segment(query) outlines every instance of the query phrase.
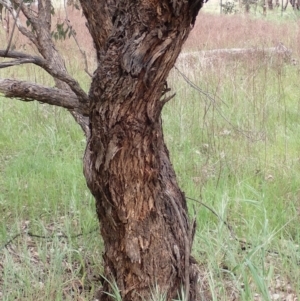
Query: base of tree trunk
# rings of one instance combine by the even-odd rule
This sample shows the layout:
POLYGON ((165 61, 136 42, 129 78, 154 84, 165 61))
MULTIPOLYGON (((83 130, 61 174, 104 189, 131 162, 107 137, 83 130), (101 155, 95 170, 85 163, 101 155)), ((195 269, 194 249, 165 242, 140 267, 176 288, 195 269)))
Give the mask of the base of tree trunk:
MULTIPOLYGON (((98 49, 98 67, 94 74, 89 96, 91 102, 90 111, 90 135, 85 157, 84 170, 88 186, 95 198, 97 214, 99 219, 105 248, 103 256, 104 276, 103 292, 114 294, 110 283, 115 283, 123 301, 151 300, 152 291, 157 287, 168 301, 176 297, 183 287, 187 299, 194 300, 196 295, 197 272, 192 266, 190 254, 195 231, 195 223, 189 221, 186 199, 177 182, 176 177, 163 136, 161 114, 163 106, 171 98, 167 95, 169 91, 166 80, 194 23, 198 12, 202 5, 202 0, 176 1, 170 2, 169 0, 155 1, 141 0, 134 4, 125 0, 119 0, 116 9, 111 5, 108 10, 98 10, 98 14, 112 14, 111 24, 106 23, 111 34, 107 39, 104 47, 98 49)), ((102 44, 101 39, 105 39, 105 30, 100 37, 94 29, 99 25, 91 20, 89 4, 81 1, 86 15, 90 22, 90 30, 94 33, 95 46, 102 44)), ((111 296, 102 292, 101 301, 111 300, 111 296)), ((99 8, 98 2, 91 0, 94 4, 95 8, 99 8)))

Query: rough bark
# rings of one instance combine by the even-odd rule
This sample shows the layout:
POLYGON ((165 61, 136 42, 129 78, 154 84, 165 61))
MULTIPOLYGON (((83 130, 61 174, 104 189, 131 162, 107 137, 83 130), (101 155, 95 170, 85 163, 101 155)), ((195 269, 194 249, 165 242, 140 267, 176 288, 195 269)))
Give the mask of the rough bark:
POLYGON ((5 97, 12 98, 18 98, 24 101, 37 101, 45 103, 52 105, 63 107, 67 109, 73 110, 77 110, 77 109, 86 114, 88 113, 86 108, 82 107, 76 95, 72 92, 44 86, 28 82, 8 79, 0 79, 0 93, 3 93, 5 97))
MULTIPOLYGON (((157 285, 169 300, 177 295, 182 285, 194 301, 196 293, 195 285, 190 290, 190 283, 196 281, 197 275, 189 276, 192 272, 190 253, 194 228, 194 224, 189 223, 186 201, 183 193, 179 189, 176 178, 163 137, 160 113, 167 99, 165 94, 167 90, 166 79, 187 37, 202 2, 137 1, 133 2, 124 0, 119 2, 112 16, 112 30, 104 30, 105 42, 96 41, 95 46, 99 56, 98 68, 95 72, 90 92, 90 127, 91 135, 86 152, 84 168, 87 183, 96 200, 96 206, 105 247, 104 256, 104 276, 111 281, 116 281, 123 300, 150 300, 151 291, 157 285)), ((95 37, 99 20, 90 10, 94 10, 100 4, 96 1, 81 1, 91 34, 95 37)), ((105 281, 102 291, 111 291, 109 284, 105 281)), ((101 300, 111 300, 107 294, 102 294, 101 300)))
MULTIPOLYGON (((62 58, 57 51, 51 37, 51 0, 38 0, 38 12, 34 13, 19 0, 9 1, 0 0, 13 16, 20 32, 27 36, 36 47, 41 56, 31 56, 10 51, 8 46, 6 50, 0 50, 0 56, 16 60, 1 62, 2 68, 25 63, 35 63, 53 76, 57 90, 23 82, 0 81, 0 89, 9 97, 19 97, 26 101, 35 99, 62 106, 68 109, 85 132, 88 139, 84 160, 84 171, 88 185, 96 200, 96 206, 105 246, 103 257, 104 263, 104 277, 110 281, 116 281, 123 301, 150 300, 151 293, 156 286, 170 301, 184 287, 187 299, 197 300, 197 271, 190 253, 195 227, 195 223, 189 221, 186 200, 177 183, 176 178, 163 137, 161 118, 160 114, 164 104, 170 99, 166 80, 195 21, 198 12, 202 5, 202 0, 138 0, 134 1, 122 0, 82 0, 81 3, 97 53, 98 67, 94 73, 91 88, 88 97, 78 83, 68 74, 62 58), (32 32, 22 25, 18 17, 15 7, 21 10, 33 28, 32 32), (56 99, 47 96, 51 92, 56 93, 56 99), (63 100, 62 95, 70 95, 63 100)), ((112 292, 108 281, 103 282, 103 291, 112 292)), ((110 300, 109 295, 103 293, 100 300, 110 300)))

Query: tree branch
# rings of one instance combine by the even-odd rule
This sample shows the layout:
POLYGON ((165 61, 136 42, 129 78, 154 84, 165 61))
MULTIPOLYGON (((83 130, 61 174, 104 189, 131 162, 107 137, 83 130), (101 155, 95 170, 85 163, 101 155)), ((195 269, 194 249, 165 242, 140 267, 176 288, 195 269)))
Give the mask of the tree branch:
POLYGON ((20 58, 29 59, 34 59, 34 64, 41 66, 44 64, 46 64, 46 62, 42 57, 30 55, 22 52, 16 51, 10 51, 6 52, 6 50, 1 50, 0 48, 0 57, 4 57, 20 59, 20 58))
POLYGON ((54 45, 51 34, 51 0, 38 0, 38 9, 37 13, 34 12, 22 2, 24 0, 0 0, 7 7, 14 18, 20 32, 31 40, 37 48, 41 56, 34 56, 15 51, 5 51, 0 50, 0 57, 7 57, 17 59, 14 61, 0 63, 1 68, 7 67, 23 63, 32 63, 42 68, 53 77, 57 89, 42 86, 24 82, 7 80, 0 82, 0 92, 4 93, 7 97, 13 97, 20 98, 24 101, 31 101, 35 100, 52 105, 56 105, 68 109, 71 114, 82 129, 88 138, 90 134, 89 129, 89 118, 87 117, 89 113, 89 100, 87 95, 76 80, 68 74, 64 61, 54 45), (17 17, 14 6, 21 8, 23 13, 32 26, 33 32, 31 32, 22 26, 20 21, 17 17))
POLYGON ((13 3, 19 6, 26 17, 32 25, 35 31, 35 35, 29 33, 34 36, 34 43, 43 58, 34 57, 16 52, 6 51, 4 52, 0 50, 0 56, 4 57, 21 58, 29 58, 35 64, 39 66, 49 73, 54 79, 58 88, 65 90, 64 85, 68 86, 78 97, 79 101, 85 106, 88 102, 88 97, 75 79, 69 75, 66 69, 62 58, 57 51, 51 37, 51 13, 44 10, 51 8, 51 1, 49 0, 39 0, 38 5, 39 6, 38 17, 37 18, 21 0, 0 0, 0 3, 3 3, 14 17, 16 23, 22 34, 30 38, 27 32, 23 32, 18 25, 20 23, 12 4, 13 3))
MULTIPOLYGON (((16 25, 21 33, 25 36, 37 47, 38 47, 38 45, 36 37, 33 33, 23 26, 13 5, 12 1, 8 0, 0 0, 0 4, 1 4, 9 11, 12 16, 14 20, 16 25)), ((24 6, 23 3, 22 5, 24 6)))
POLYGON ((12 98, 17 98, 23 101, 34 101, 34 100, 51 105, 59 106, 71 110, 77 110, 84 115, 88 115, 88 108, 83 107, 78 98, 74 93, 54 88, 48 87, 41 85, 28 82, 9 79, 0 79, 0 93, 3 93, 5 97, 12 98))
POLYGON ((94 43, 97 53, 98 59, 100 52, 103 48, 105 44, 107 39, 111 32, 113 26, 112 22, 112 18, 117 7, 116 0, 92 0, 86 1, 80 0, 80 3, 87 21, 88 28, 93 39, 94 43))
POLYGON ((23 2, 22 2, 18 0, 12 0, 14 3, 20 6, 23 13, 30 22, 33 28, 36 32, 40 29, 41 25, 39 21, 39 18, 35 16, 28 6, 24 5, 23 2))
POLYGON ((50 0, 43 0, 45 1, 39 0, 38 3, 38 10, 39 18, 43 18, 45 22, 47 24, 47 28, 50 32, 51 28, 51 11, 52 5, 50 0))
MULTIPOLYGON (((46 71, 52 76, 66 83, 78 97, 80 101, 84 104, 88 103, 88 97, 86 93, 82 90, 78 82, 63 70, 49 66, 48 61, 40 57, 36 56, 32 56, 21 52, 15 51, 10 51, 6 52, 6 50, 0 50, 0 57, 6 57, 10 58, 23 59, 21 63, 32 63, 42 68, 46 71)), ((0 63, 0 67, 3 64, 4 67, 10 67, 4 65, 8 63, 0 63)))
POLYGON ((65 23, 69 29, 71 34, 82 56, 84 61, 85 67, 84 71, 92 78, 92 74, 89 71, 87 59, 86 53, 81 47, 75 34, 74 33, 73 29, 72 31, 72 26, 70 25, 70 21, 68 15, 66 0, 64 0, 64 8, 66 17, 65 18, 65 23))
POLYGON ((32 59, 17 59, 17 60, 5 62, 0 63, 0 69, 9 67, 18 65, 30 63, 34 63, 34 60, 32 59))
MULTIPOLYGON (((19 18, 20 8, 19 6, 16 13, 16 15, 15 20, 13 26, 13 28, 11 32, 9 41, 7 46, 6 53, 8 52, 11 46, 12 39, 14 34, 14 32, 18 18, 19 18)), ((21 5, 23 2, 23 0, 22 0, 21 5)))

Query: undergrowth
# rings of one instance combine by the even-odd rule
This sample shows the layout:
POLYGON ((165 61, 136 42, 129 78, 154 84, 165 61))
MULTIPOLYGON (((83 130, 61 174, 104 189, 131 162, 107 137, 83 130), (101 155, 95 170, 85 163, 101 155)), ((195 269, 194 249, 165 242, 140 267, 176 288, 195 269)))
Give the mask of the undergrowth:
MULTIPOLYGON (((199 62, 177 67, 199 88, 193 89, 175 69, 170 75, 169 84, 177 95, 165 107, 163 113, 164 134, 181 188, 187 196, 196 200, 188 200, 190 215, 196 218, 198 226, 192 253, 199 263, 201 276, 201 297, 205 300, 296 300, 300 292, 299 251, 300 143, 298 138, 299 128, 299 21, 274 22, 240 16, 218 16, 201 13, 192 35, 185 47, 184 52, 222 48, 274 47, 280 42, 292 50, 292 58, 273 55, 248 55, 237 57, 227 56, 207 63, 199 62)), ((24 103, 2 97, 0 103, 0 251, 0 300, 91 300, 100 285, 102 245, 93 200, 86 186, 82 171, 82 157, 85 146, 84 136, 69 114, 63 110, 38 103, 24 103)), ((0 76, 26 79, 44 84, 53 84, 47 75, 36 68, 27 66, 0 71, 0 76)), ((80 59, 74 61, 69 58, 79 56, 74 48, 68 46, 66 64, 86 90, 90 84, 80 59)), ((153 289, 153 296, 160 292, 158 283, 153 289)), ((78 29, 79 39, 86 35, 78 29)), ((93 53, 90 45, 86 52, 93 53)), ((90 67, 94 63, 90 55, 90 67)), ((65 49, 59 41, 58 47, 65 49)))

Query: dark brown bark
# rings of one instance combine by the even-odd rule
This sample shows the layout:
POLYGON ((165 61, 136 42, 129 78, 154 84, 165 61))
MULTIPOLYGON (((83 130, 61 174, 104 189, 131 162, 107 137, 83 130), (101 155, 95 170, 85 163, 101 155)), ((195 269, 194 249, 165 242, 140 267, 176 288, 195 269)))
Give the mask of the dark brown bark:
MULTIPOLYGON (((16 24, 21 33, 28 37, 36 47, 41 56, 36 57, 7 50, 0 51, 0 56, 17 60, 1 63, 0 68, 31 62, 39 66, 53 76, 57 90, 17 81, 11 90, 5 92, 8 97, 20 97, 24 100, 40 100, 67 108, 85 132, 88 140, 84 161, 84 171, 88 185, 96 200, 96 206, 105 246, 104 257, 104 277, 110 281, 116 281, 124 301, 149 300, 152 291, 156 288, 167 295, 167 300, 174 298, 183 286, 190 300, 196 300, 197 271, 194 267, 190 253, 195 227, 194 223, 189 222, 186 200, 177 183, 176 178, 163 137, 161 118, 160 114, 164 104, 169 100, 166 79, 195 21, 198 12, 202 5, 202 0, 138 0, 134 1, 122 0, 82 0, 81 3, 97 53, 98 67, 94 74, 89 96, 87 96, 78 83, 68 74, 62 58, 57 51, 51 37, 51 0, 38 0, 38 14, 29 9, 19 0, 14 0, 14 6, 2 1, 11 14, 16 15, 14 7, 19 5, 22 12, 30 22, 34 31, 29 31, 18 22, 16 24), (57 92, 57 98, 46 97, 52 92, 57 92), (61 95, 71 95, 62 100, 61 95)), ((112 292, 108 282, 104 281, 103 291, 112 292)), ((10 82, 0 81, 0 88, 5 89, 10 82)), ((110 300, 109 295, 103 293, 100 300, 110 300)))
MULTIPOLYGON (((157 284, 162 293, 167 293, 168 300, 176 296, 182 285, 195 298, 195 287, 189 290, 190 282, 195 281, 196 275, 191 279, 190 251, 194 228, 189 222, 185 197, 178 187, 175 175, 163 137, 160 113, 165 102, 166 79, 187 37, 202 2, 168 1, 124 1, 119 1, 115 11, 112 15, 112 29, 104 32, 108 35, 104 43, 99 41, 95 43, 99 57, 99 66, 95 72, 90 92, 90 125, 91 135, 86 152, 84 168, 88 185, 96 200, 97 213, 101 224, 101 232, 105 243, 104 260, 104 277, 117 283, 123 300, 149 300, 151 292, 157 284)), ((90 9, 95 10, 98 1, 82 1, 92 36, 96 35, 98 20, 96 15, 90 13, 90 9)), ((103 291, 111 291, 108 282, 104 282, 103 291)), ((101 300, 111 300, 108 295, 102 294, 101 300)))

